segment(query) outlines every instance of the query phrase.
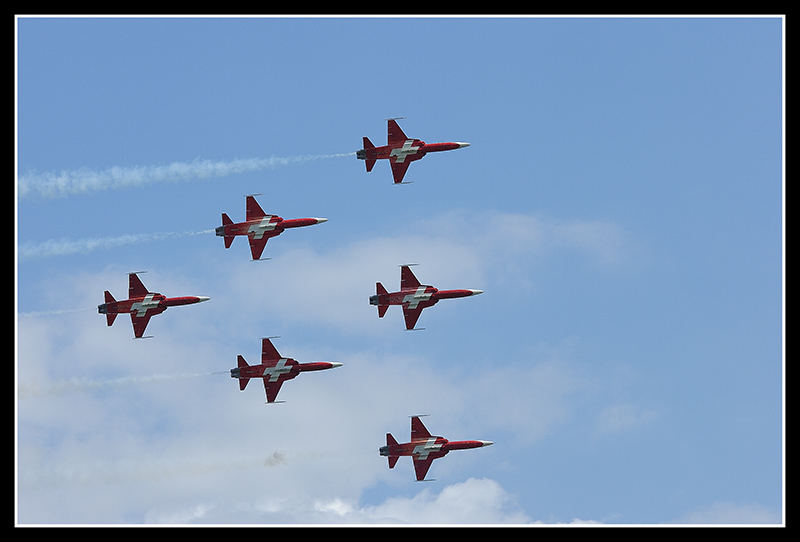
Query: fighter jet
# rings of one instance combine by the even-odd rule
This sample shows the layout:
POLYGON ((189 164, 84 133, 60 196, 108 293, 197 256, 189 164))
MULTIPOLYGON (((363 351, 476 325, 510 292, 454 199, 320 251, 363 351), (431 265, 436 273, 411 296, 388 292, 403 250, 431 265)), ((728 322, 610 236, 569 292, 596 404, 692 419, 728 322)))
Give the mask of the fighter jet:
POLYGON ((365 160, 366 172, 371 171, 377 159, 388 159, 391 167, 395 184, 402 183, 405 174, 411 162, 420 159, 430 152, 453 150, 471 145, 463 142, 427 143, 419 139, 412 139, 407 137, 397 124, 395 119, 388 119, 388 142, 386 146, 375 147, 367 137, 363 137, 363 144, 364 148, 356 152, 356 158, 365 160))
POLYGON ((251 378, 262 378, 266 393, 267 403, 274 403, 282 384, 287 380, 293 379, 301 372, 323 370, 342 366, 341 362, 315 362, 299 363, 293 359, 281 356, 268 338, 262 338, 262 359, 260 365, 248 365, 242 355, 237 356, 238 367, 230 370, 231 377, 239 380, 240 390, 244 390, 251 378))
POLYGON ((380 447, 379 452, 381 456, 387 456, 389 468, 393 468, 400 456, 411 456, 413 461, 417 481, 424 481, 433 460, 442 457, 452 450, 469 449, 492 445, 493 442, 480 440, 448 441, 445 437, 431 435, 421 421, 418 416, 411 416, 411 439, 409 443, 399 444, 390 432, 386 434, 386 446, 380 447))
POLYGON ((269 238, 274 237, 282 233, 285 229, 312 225, 328 221, 326 218, 312 218, 284 219, 279 216, 266 214, 260 206, 253 195, 247 195, 246 200, 246 222, 234 223, 226 214, 222 212, 222 226, 215 228, 216 235, 224 237, 225 248, 229 248, 235 237, 241 235, 247 235, 253 260, 259 260, 269 238))
POLYGON ((401 283, 399 292, 389 293, 380 282, 376 283, 377 294, 369 297, 370 305, 377 305, 378 316, 382 318, 390 305, 401 305, 407 330, 415 329, 415 325, 423 309, 434 305, 441 299, 464 297, 480 294, 482 290, 469 289, 441 290, 429 285, 421 285, 410 269, 409 265, 401 265, 401 283))
POLYGON ((135 273, 129 273, 129 299, 117 301, 108 290, 104 291, 105 303, 98 306, 98 313, 106 315, 108 327, 112 325, 117 315, 121 313, 130 313, 134 331, 135 338, 150 338, 143 335, 150 318, 154 315, 164 312, 168 307, 198 303, 211 298, 203 296, 190 296, 169 298, 159 293, 149 292, 135 273))

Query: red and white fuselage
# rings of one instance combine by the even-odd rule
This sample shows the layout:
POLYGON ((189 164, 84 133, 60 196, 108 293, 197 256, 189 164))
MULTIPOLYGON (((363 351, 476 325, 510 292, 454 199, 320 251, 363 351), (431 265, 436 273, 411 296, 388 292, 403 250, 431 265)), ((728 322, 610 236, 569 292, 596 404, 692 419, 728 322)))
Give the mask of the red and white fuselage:
POLYGON ((237 356, 237 367, 230 371, 231 377, 239 380, 240 390, 244 390, 251 378, 262 378, 268 403, 274 402, 283 383, 296 377, 302 372, 316 371, 334 368, 342 366, 341 362, 312 362, 300 363, 291 358, 282 357, 272 344, 269 338, 262 338, 262 362, 257 365, 248 365, 242 354, 237 356))
POLYGON ((387 136, 387 145, 376 147, 367 137, 363 137, 363 149, 356 152, 357 159, 365 160, 367 173, 371 171, 376 161, 380 159, 385 159, 389 160, 395 183, 401 183, 409 164, 424 157, 427 153, 453 150, 469 146, 469 143, 459 142, 427 143, 421 139, 408 138, 400 128, 394 119, 388 119, 387 136))
POLYGON ((380 282, 376 282, 376 294, 370 297, 370 304, 378 307, 378 317, 383 317, 390 305, 400 305, 403 310, 407 330, 413 329, 423 309, 435 305, 439 300, 472 296, 482 293, 482 290, 468 289, 440 290, 432 286, 420 284, 408 266, 401 266, 401 286, 400 291, 389 293, 380 282))
POLYGON ((98 313, 106 315, 108 327, 112 325, 117 315, 123 313, 130 313, 135 337, 142 338, 150 318, 165 311, 168 307, 198 303, 211 298, 204 296, 186 296, 170 298, 155 292, 149 292, 135 273, 129 273, 129 298, 125 300, 116 300, 108 290, 104 291, 105 303, 98 305, 98 313))
POLYGON ((217 236, 223 236, 225 248, 229 248, 236 236, 247 236, 253 260, 259 260, 268 240, 273 237, 280 235, 285 229, 301 227, 318 224, 328 220, 324 218, 312 218, 284 219, 279 216, 265 213, 253 196, 246 196, 246 221, 235 224, 226 214, 222 212, 222 225, 216 228, 215 232, 217 236))
POLYGON ((470 449, 487 446, 494 443, 490 441, 476 440, 450 441, 444 437, 431 435, 418 417, 414 415, 411 419, 411 441, 406 443, 398 443, 391 433, 386 434, 386 445, 379 448, 380 455, 388 457, 389 468, 393 468, 400 456, 412 456, 417 481, 423 481, 433 460, 443 457, 452 450, 470 449))

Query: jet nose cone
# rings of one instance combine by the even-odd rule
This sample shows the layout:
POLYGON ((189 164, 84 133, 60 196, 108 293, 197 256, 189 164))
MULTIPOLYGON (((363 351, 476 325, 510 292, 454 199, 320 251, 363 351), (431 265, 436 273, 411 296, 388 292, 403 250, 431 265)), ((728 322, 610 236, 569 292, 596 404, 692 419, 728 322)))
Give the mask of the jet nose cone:
POLYGON ((198 303, 199 302, 201 302, 206 301, 210 299, 210 297, 204 296, 197 296, 198 303))
POLYGON ((327 222, 328 219, 326 218, 315 218, 318 224, 319 223, 327 222))
POLYGON ((344 364, 340 362, 330 362, 332 367, 330 368, 335 368, 340 367, 344 364))
POLYGON ((470 143, 466 142, 456 142, 456 143, 459 147, 460 148, 466 147, 470 146, 470 143))
POLYGON ((481 442, 483 447, 492 445, 493 443, 493 441, 485 441, 481 440, 478 442, 481 442))
POLYGON ((483 291, 481 290, 475 289, 471 289, 468 291, 472 292, 472 295, 477 295, 483 293, 483 291))

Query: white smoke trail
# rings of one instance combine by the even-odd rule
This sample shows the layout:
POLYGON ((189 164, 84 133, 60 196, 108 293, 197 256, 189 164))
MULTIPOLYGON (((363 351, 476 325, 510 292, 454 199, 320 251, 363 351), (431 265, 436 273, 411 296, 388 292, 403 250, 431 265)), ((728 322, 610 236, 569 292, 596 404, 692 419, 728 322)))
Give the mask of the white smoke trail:
POLYGON ((47 383, 42 385, 37 383, 19 384, 18 389, 19 399, 44 395, 51 396, 59 394, 111 387, 115 387, 145 384, 162 381, 194 378, 220 374, 227 374, 229 371, 212 371, 214 372, 170 374, 157 374, 145 376, 133 376, 103 379, 95 379, 79 377, 75 377, 64 380, 47 383))
POLYGON ((263 170, 310 161, 355 155, 355 152, 344 153, 262 158, 238 159, 227 161, 216 161, 205 159, 196 159, 190 162, 174 162, 170 164, 157 166, 137 166, 123 167, 117 166, 98 171, 86 168, 68 171, 21 174, 18 180, 18 197, 23 198, 35 194, 50 198, 101 190, 140 186, 145 184, 203 179, 263 170))
POLYGON ((37 311, 31 311, 19 313, 20 316, 46 316, 64 314, 79 312, 90 310, 95 310, 95 307, 86 307, 84 308, 60 309, 53 310, 37 311))
POLYGON ((64 239, 56 240, 52 239, 38 244, 24 243, 19 245, 18 250, 19 259, 55 256, 60 256, 81 253, 85 254, 96 250, 113 248, 126 245, 160 240, 213 233, 215 229, 208 229, 199 231, 187 232, 166 232, 147 234, 130 234, 112 237, 90 238, 74 240, 64 239))

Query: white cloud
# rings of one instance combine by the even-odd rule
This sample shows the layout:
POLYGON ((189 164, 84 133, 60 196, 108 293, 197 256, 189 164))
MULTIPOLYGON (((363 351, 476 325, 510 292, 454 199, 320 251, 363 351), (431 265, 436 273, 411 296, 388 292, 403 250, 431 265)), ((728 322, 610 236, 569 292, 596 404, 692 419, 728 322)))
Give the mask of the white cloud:
MULTIPOLYGON (((241 391, 227 374, 185 373, 187 367, 228 369, 233 355, 222 344, 184 343, 165 333, 147 342, 133 340, 127 327, 114 334, 92 315, 64 321, 63 317, 23 318, 20 329, 19 466, 19 510, 22 523, 102 523, 199 521, 212 523, 381 521, 381 517, 414 522, 410 515, 417 505, 432 505, 439 515, 423 516, 424 521, 460 521, 457 510, 447 508, 456 497, 448 493, 437 496, 427 493, 412 502, 392 501, 362 511, 357 504, 363 490, 381 480, 389 484, 414 483, 410 463, 390 471, 377 452, 387 431, 407 438, 409 413, 435 412, 428 424, 432 431, 455 438, 491 438, 498 421, 487 412, 464 418, 463 411, 496 375, 496 370, 454 378, 423 357, 394 355, 375 349, 358 352, 340 351, 345 366, 328 372, 305 374, 286 384, 281 392, 286 403, 266 406, 260 385, 241 391), (275 498, 298 504, 298 510, 315 510, 309 515, 286 511, 275 498), (62 331, 52 334, 56 321, 62 331)), ((520 417, 503 418, 503 428, 512 431, 516 423, 541 423, 544 430, 564 416, 566 395, 572 389, 569 374, 552 365, 516 374, 503 389, 512 396, 514 387, 539 390, 532 405, 519 403, 520 417)), ((521 520, 518 513, 508 513, 497 501, 482 515, 472 516, 483 522, 521 520)), ((441 480, 459 476, 444 458, 434 468, 441 480)), ((485 453, 462 464, 477 468, 492 457, 485 453)), ((490 496, 500 500, 499 487, 488 485, 490 496)), ((518 432, 531 439, 542 433, 518 432)), ((474 498, 466 504, 477 506, 474 498)))
POLYGON ((596 420, 596 431, 600 434, 611 435, 640 427, 649 423, 656 419, 657 415, 655 411, 631 404, 614 404, 603 408, 598 412, 596 420))
MULTIPOLYGON (((256 356, 270 318, 380 335, 388 328, 367 301, 376 280, 399 282, 399 263, 422 262, 419 279, 446 287, 478 287, 506 269, 487 256, 513 247, 488 238, 513 230, 535 250, 541 231, 523 228, 524 216, 490 218, 482 235, 451 237, 446 229, 434 235, 410 234, 358 242, 326 252, 293 249, 268 262, 227 262, 211 292, 193 278, 152 269, 144 277, 146 286, 169 295, 211 295, 211 302, 168 310, 152 319, 148 331, 156 338, 134 341, 129 319, 119 318, 111 329, 95 311, 18 316, 19 521, 23 523, 268 522, 526 522, 527 518, 495 481, 474 479, 437 489, 422 488, 414 497, 386 499, 379 505, 359 505, 363 491, 377 484, 414 484, 411 467, 389 470, 377 451, 388 431, 407 438, 408 414, 431 413, 430 430, 449 437, 495 440, 493 433, 505 431, 529 444, 572 416, 570 398, 583 384, 570 366, 557 358, 512 360, 504 367, 484 363, 472 371, 455 375, 440 368, 447 360, 429 360, 424 352, 411 355, 386 351, 380 342, 310 346, 294 335, 280 340, 279 351, 300 360, 329 359, 345 362, 342 368, 303 375, 283 386, 280 405, 264 405, 263 389, 253 383, 243 392, 225 372, 235 365, 235 355, 256 356), (464 416, 465 409, 487 394, 510 415, 498 418, 487 409, 464 416)), ((41 299, 95 308, 104 289, 125 294, 126 273, 111 269, 68 277, 52 277, 41 285, 41 299)), ((461 464, 467 472, 454 472, 446 458, 433 466, 441 482, 481 473, 484 461, 491 461, 494 446, 476 452, 461 464)), ((470 222, 445 221, 457 230, 470 222)), ((397 313, 393 333, 403 324, 397 313)))
POLYGON ((510 495, 494 480, 471 478, 461 483, 448 485, 438 492, 426 488, 409 498, 393 497, 378 505, 363 508, 353 515, 360 516, 369 522, 387 523, 434 524, 519 524, 530 523, 530 519, 518 506, 510 495))
MULTIPOLYGON (((399 289, 399 264, 418 263, 414 271, 420 281, 441 288, 465 288, 482 289, 489 295, 498 288, 530 289, 534 279, 531 269, 542 264, 545 255, 561 250, 576 251, 586 256, 587 261, 607 266, 624 261, 631 244, 626 233, 615 224, 599 221, 555 220, 521 214, 485 213, 475 216, 461 212, 450 212, 430 219, 401 234, 358 241, 325 251, 318 251, 306 248, 281 251, 279 257, 265 262, 252 262, 246 259, 247 247, 242 239, 229 250, 239 250, 242 257, 232 262, 230 257, 225 259, 225 269, 217 274, 226 281, 220 289, 224 294, 219 301, 227 314, 242 312, 243 299, 251 306, 266 307, 288 321, 317 322, 343 330, 356 329, 360 332, 384 329, 386 324, 377 319, 374 307, 369 306, 368 297, 375 293, 375 282, 381 282, 390 292, 399 289)), ((387 318, 394 316, 390 308, 387 318)))
POLYGON ((359 505, 357 500, 338 497, 327 498, 271 496, 252 503, 233 503, 209 505, 203 504, 150 515, 154 523, 228 523, 225 519, 235 515, 241 524, 327 524, 416 525, 427 524, 450 525, 475 524, 529 524, 531 520, 508 493, 495 480, 470 478, 465 481, 438 488, 424 487, 410 497, 391 497, 376 505, 359 505))
POLYGON ((772 524, 777 525, 783 523, 780 512, 756 503, 740 503, 721 501, 691 511, 674 521, 674 523, 685 524, 725 525, 742 524, 772 524))

